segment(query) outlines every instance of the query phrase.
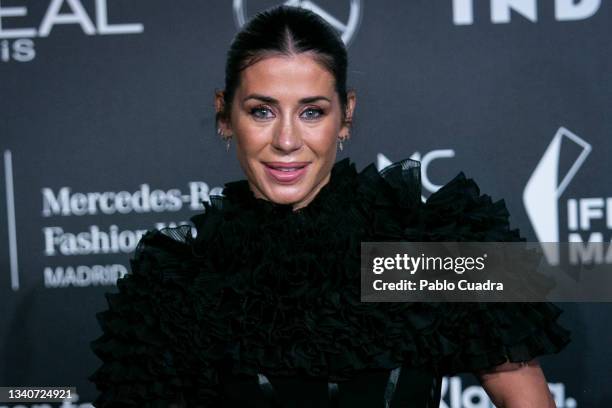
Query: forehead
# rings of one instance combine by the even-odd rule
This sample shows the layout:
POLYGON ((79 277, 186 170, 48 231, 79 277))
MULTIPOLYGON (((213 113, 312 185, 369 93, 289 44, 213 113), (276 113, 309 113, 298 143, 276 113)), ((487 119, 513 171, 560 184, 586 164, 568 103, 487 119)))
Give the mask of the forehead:
POLYGON ((303 53, 293 56, 281 56, 277 55, 266 57, 245 69, 242 73, 239 92, 245 95, 252 93, 257 93, 278 98, 297 99, 315 94, 320 95, 328 95, 332 98, 335 91, 335 82, 332 74, 307 53, 303 53))

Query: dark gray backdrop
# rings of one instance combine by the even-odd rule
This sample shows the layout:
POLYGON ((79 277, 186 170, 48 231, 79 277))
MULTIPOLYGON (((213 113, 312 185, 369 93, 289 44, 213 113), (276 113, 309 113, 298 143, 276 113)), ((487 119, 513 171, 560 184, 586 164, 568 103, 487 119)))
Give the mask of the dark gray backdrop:
MULTIPOLYGON (((3 185, 0 208, 0 385, 76 385, 83 408, 96 392, 86 379, 100 363, 87 346, 100 333, 93 314, 107 307, 102 293, 115 290, 113 273, 124 271, 139 230, 186 220, 201 209, 196 203, 212 189, 242 176, 235 157, 215 135, 213 92, 223 86, 224 55, 242 14, 247 17, 279 2, 251 1, 52 0, 37 1, 3 0, 0 9, 0 137, 3 185), (157 191, 146 203, 160 204, 158 211, 130 209, 109 214, 83 204, 87 194, 110 192, 138 201, 142 183, 157 191), (107 233, 116 231, 124 245, 89 252, 64 246, 75 234, 97 230, 107 233)), ((382 165, 410 156, 424 161, 425 196, 462 170, 495 200, 505 198, 513 222, 530 241, 611 240, 612 230, 612 188, 610 181, 612 81, 612 8, 608 0, 466 0, 426 1, 321 0, 301 3, 305 7, 319 7, 342 23, 349 43, 349 85, 358 91, 355 129, 339 159, 348 155, 362 168, 372 161, 382 165), (538 214, 553 215, 551 222, 538 214)), ((603 407, 612 404, 611 351, 610 304, 563 304, 562 322, 573 331, 573 343, 560 355, 541 359, 559 407, 603 407)), ((479 390, 468 375, 449 382, 443 405, 450 408, 489 406, 478 401, 479 390)))

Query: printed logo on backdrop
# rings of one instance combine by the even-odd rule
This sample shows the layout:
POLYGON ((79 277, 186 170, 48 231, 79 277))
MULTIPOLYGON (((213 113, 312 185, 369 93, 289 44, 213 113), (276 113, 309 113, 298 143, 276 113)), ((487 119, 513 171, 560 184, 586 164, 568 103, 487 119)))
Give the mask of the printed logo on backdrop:
MULTIPOLYGON (((491 400, 482 386, 476 385, 465 386, 461 377, 456 376, 452 377, 442 377, 442 383, 440 408, 495 408, 491 400)), ((548 382, 548 388, 555 401, 555 407, 560 408, 577 408, 578 406, 576 399, 566 395, 566 387, 564 383, 552 383, 548 382)))
MULTIPOLYGON (((441 159, 450 159, 455 157, 455 151, 452 149, 436 149, 428 152, 422 155, 420 152, 415 152, 409 157, 410 159, 420 161, 421 179, 423 190, 425 190, 431 194, 439 190, 442 186, 433 183, 430 179, 428 172, 429 167, 433 161, 441 159)), ((392 164, 392 161, 386 157, 383 153, 377 153, 376 166, 379 171, 392 164)), ((422 195, 421 200, 426 202, 426 197, 422 195)))
MULTIPOLYGON (((483 387, 479 385, 472 385, 466 386, 460 376, 454 376, 452 377, 443 377, 441 388, 441 402, 439 408, 495 408, 495 406, 491 401, 483 387)), ((552 395, 557 408, 577 408, 578 404, 575 398, 566 395, 566 385, 563 383, 553 383, 549 382, 548 387, 552 395)))
MULTIPOLYGON (((552 5, 554 8, 554 17, 556 21, 572 21, 588 19, 597 13, 601 5, 601 0, 553 0, 508 0, 488 0, 480 3, 488 3, 490 12, 490 22, 494 24, 510 23, 512 19, 518 16, 534 23, 538 21, 538 5, 548 6, 552 5)), ((477 0, 452 0, 452 5, 453 23, 456 25, 470 25, 474 24, 474 6, 477 0)))
POLYGON ((0 62, 30 62, 37 56, 36 39, 49 37, 56 30, 61 30, 61 25, 78 25, 85 36, 101 35, 112 35, 141 34, 144 29, 143 24, 119 22, 120 18, 113 11, 114 21, 109 22, 109 0, 43 0, 46 5, 44 14, 35 25, 24 23, 30 14, 27 1, 23 1, 23 5, 15 5, 7 6, 0 4, 0 62), (84 5, 89 7, 89 13, 84 5))
MULTIPOLYGON (((175 213, 185 209, 198 212, 203 210, 202 201, 210 202, 210 195, 221 194, 221 187, 210 188, 207 183, 200 181, 190 181, 181 188, 161 189, 144 182, 128 191, 99 191, 87 192, 73 191, 68 185, 57 188, 45 187, 41 189, 43 202, 42 216, 55 219, 54 225, 43 226, 42 231, 44 242, 44 255, 48 257, 73 257, 79 260, 81 256, 102 255, 131 254, 135 249, 142 236, 148 229, 129 229, 113 223, 101 226, 96 223, 83 230, 74 231, 56 223, 69 217, 81 217, 96 216, 95 222, 99 222, 101 217, 114 217, 127 214, 148 214, 175 213)), ((60 288, 71 286, 114 285, 116 281, 128 272, 123 264, 104 265, 48 266, 44 268, 44 277, 45 287, 60 288)), ((194 237, 197 232, 188 220, 176 222, 156 222, 154 228, 159 229, 181 225, 191 225, 194 237)))
MULTIPOLYGON (((210 202, 210 195, 222 195, 222 187, 211 187, 203 181, 191 181, 178 188, 157 188, 148 183, 143 183, 128 190, 114 191, 75 191, 69 186, 41 187, 41 234, 43 253, 42 281, 45 288, 82 287, 104 285, 115 285, 116 281, 129 272, 125 264, 114 263, 117 255, 132 254, 141 238, 150 228, 131 229, 120 225, 121 215, 176 213, 183 210, 203 212, 203 201, 210 202), (72 217, 91 218, 91 224, 78 230, 68 226, 72 217), (115 256, 111 262, 100 262, 100 256, 115 256), (89 256, 96 256, 96 264, 89 263, 89 256)), ((15 212, 16 204, 13 171, 15 161, 10 150, 5 150, 3 158, 7 218, 8 248, 9 267, 3 266, 1 270, 8 270, 12 289, 16 291, 21 287, 18 262, 18 239, 15 212)), ((196 235, 195 228, 188 220, 168 222, 156 222, 152 227, 158 229, 183 225, 192 225, 192 235, 196 235)), ((186 215, 183 211, 181 217, 186 215)))
MULTIPOLYGON (((362 0, 345 0, 336 2, 332 2, 303 0, 288 0, 281 4, 289 6, 298 7, 310 10, 321 16, 324 20, 337 30, 346 46, 350 44, 356 33, 360 25, 363 8, 362 0), (340 17, 335 12, 331 12, 328 8, 333 5, 337 7, 338 4, 342 5, 345 13, 349 13, 347 17, 340 17)), ((273 2, 253 1, 248 2, 250 6, 247 8, 247 0, 233 0, 233 12, 237 28, 241 28, 245 23, 251 17, 257 12, 281 3, 277 2, 273 2)))
MULTIPOLYGON (((612 197, 594 196, 578 198, 568 198, 566 202, 567 214, 560 214, 560 198, 585 162, 593 147, 588 142, 568 129, 561 127, 557 131, 534 170, 523 191, 523 203, 539 242, 572 242, 585 243, 584 251, 570 257, 570 263, 575 264, 582 262, 589 263, 612 263, 612 254, 603 252, 606 247, 598 246, 588 247, 587 243, 611 242, 612 220, 612 197), (559 181, 560 162, 564 152, 574 151, 578 148, 579 153, 575 154, 567 172, 559 181), (565 225, 568 235, 561 237, 561 219, 565 225)), ((552 266, 560 263, 560 254, 553 250, 559 247, 543 247, 547 260, 552 266)))
MULTIPOLYGON (((566 214, 560 214, 560 199, 585 162, 592 149, 592 145, 565 127, 560 127, 556 133, 530 177, 523 191, 523 203, 527 214, 539 242, 566 242, 583 243, 583 247, 577 246, 571 247, 579 251, 568 254, 570 264, 588 263, 595 264, 612 263, 612 246, 588 245, 588 243, 612 242, 612 197, 597 196, 568 198, 565 203, 566 214), (561 157, 566 157, 563 152, 571 152, 578 150, 574 155, 572 161, 565 168, 569 168, 563 177, 559 177, 561 157), (561 236, 561 229, 567 230, 567 236, 561 236)), ((421 161, 421 176, 424 192, 432 193, 443 187, 431 181, 428 170, 434 160, 454 158, 456 152, 452 149, 441 149, 428 152, 422 155, 418 152, 413 153, 409 158, 421 161)), ((559 246, 541 246, 550 265, 558 265, 560 260, 559 246)), ((379 171, 392 163, 383 153, 378 153, 376 161, 379 171)), ((426 197, 422 195, 422 200, 426 202, 426 197)))

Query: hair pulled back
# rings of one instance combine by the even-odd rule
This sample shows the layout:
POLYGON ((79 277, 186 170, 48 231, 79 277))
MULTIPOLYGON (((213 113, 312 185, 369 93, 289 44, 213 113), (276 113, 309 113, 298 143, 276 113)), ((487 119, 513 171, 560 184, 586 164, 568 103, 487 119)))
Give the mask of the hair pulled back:
POLYGON ((317 14, 307 9, 282 5, 260 12, 247 22, 234 38, 228 51, 225 70, 224 111, 217 113, 216 119, 229 119, 233 99, 236 89, 240 84, 241 72, 248 67, 264 58, 279 55, 293 56, 302 53, 311 53, 313 58, 330 72, 335 80, 335 89, 339 97, 343 115, 343 121, 345 121, 347 98, 346 82, 348 61, 346 48, 342 40, 333 27, 317 14))

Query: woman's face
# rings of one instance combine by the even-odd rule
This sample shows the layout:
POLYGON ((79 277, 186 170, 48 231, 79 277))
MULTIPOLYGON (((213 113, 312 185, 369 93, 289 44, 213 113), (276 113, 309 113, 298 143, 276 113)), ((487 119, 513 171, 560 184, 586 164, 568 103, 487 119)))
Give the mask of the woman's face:
MULTIPOLYGON (((348 127, 343 125, 340 101, 335 89, 335 81, 333 75, 319 64, 307 52, 293 56, 271 56, 263 59, 242 71, 240 85, 236 90, 232 104, 229 123, 222 123, 221 128, 226 136, 231 134, 235 142, 238 160, 247 177, 251 189, 256 197, 283 204, 292 204, 295 210, 308 204, 328 181, 336 156, 337 139, 348 137, 348 127)), ((347 118, 352 117, 355 101, 355 94, 349 91, 347 105, 347 118)), ((223 108, 223 94, 219 91, 216 96, 217 112, 223 108)))

